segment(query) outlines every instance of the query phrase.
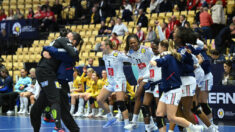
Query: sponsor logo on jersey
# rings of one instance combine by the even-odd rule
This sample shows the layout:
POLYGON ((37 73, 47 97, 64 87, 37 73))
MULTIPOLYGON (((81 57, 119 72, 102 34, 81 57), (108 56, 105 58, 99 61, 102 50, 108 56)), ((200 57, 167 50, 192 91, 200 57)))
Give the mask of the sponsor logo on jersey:
POLYGON ((118 53, 114 53, 113 56, 117 57, 118 55, 118 53))
POLYGON ((145 53, 147 51, 144 49, 145 48, 141 49, 141 53, 145 53))

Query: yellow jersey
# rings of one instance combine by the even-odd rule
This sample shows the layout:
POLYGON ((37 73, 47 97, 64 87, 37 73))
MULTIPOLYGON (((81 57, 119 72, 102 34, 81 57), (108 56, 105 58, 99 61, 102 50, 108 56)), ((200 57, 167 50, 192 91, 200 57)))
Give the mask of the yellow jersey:
MULTIPOLYGON (((83 91, 81 92, 84 92, 84 83, 81 82, 81 77, 79 76, 77 76, 75 80, 73 82, 73 88, 78 89, 79 89, 80 85, 82 87, 83 91)), ((77 92, 72 92, 75 93, 79 93, 77 92)))
POLYGON ((132 86, 127 82, 126 88, 128 95, 130 95, 133 99, 135 95, 135 93, 132 86))
POLYGON ((82 83, 86 82, 86 86, 85 89, 86 91, 91 88, 92 84, 93 79, 92 81, 92 79, 87 77, 87 75, 85 78, 85 74, 84 71, 81 77, 81 81, 82 83))
POLYGON ((99 93, 102 88, 102 82, 103 84, 102 80, 99 79, 97 82, 93 81, 92 80, 92 84, 91 88, 86 91, 86 93, 90 93, 92 95, 90 96, 94 98, 97 97, 99 93))

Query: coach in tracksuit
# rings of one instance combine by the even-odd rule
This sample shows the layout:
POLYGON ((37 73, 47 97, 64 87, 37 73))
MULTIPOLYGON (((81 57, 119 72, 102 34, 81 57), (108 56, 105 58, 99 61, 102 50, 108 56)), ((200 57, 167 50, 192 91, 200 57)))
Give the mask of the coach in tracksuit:
MULTIPOLYGON (((54 58, 47 59, 43 57, 47 55, 45 54, 49 52, 42 52, 42 58, 39 62, 37 67, 36 72, 37 79, 42 89, 40 93, 39 97, 33 106, 31 110, 30 116, 31 118, 31 123, 34 128, 34 132, 39 132, 41 123, 41 115, 43 111, 47 105, 51 106, 51 109, 52 115, 55 120, 55 122, 57 130, 61 130, 61 124, 60 117, 61 119, 60 92, 60 86, 57 77, 57 72, 59 67, 61 63, 61 61, 54 58)), ((67 37, 62 37, 57 39, 53 41, 50 45, 56 48, 61 48, 66 50, 71 57, 75 59, 78 57, 76 52, 74 49, 73 45, 77 44, 77 43, 79 39, 79 35, 76 33, 69 33, 67 37)))

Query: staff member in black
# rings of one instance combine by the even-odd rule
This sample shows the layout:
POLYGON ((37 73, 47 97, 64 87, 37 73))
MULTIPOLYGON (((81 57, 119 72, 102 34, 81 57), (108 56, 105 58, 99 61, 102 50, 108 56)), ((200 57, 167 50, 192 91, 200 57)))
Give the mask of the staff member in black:
MULTIPOLYGON (((44 58, 42 54, 42 58, 39 62, 36 71, 36 76, 42 90, 41 91, 39 97, 31 109, 30 117, 32 126, 34 127, 34 132, 39 132, 41 123, 41 115, 43 111, 47 105, 51 106, 51 109, 52 115, 55 121, 56 129, 58 131, 62 130, 63 131, 61 127, 61 123, 60 119, 61 117, 60 96, 60 88, 59 84, 57 80, 57 75, 56 75, 58 68, 60 64, 60 61, 53 58, 49 59, 44 58)), ((76 45, 79 39, 79 35, 76 33, 72 32, 72 35, 68 35, 67 37, 61 37, 53 41, 50 45, 56 48, 62 48, 66 50, 70 56, 74 58, 75 59, 78 57, 76 52, 74 49, 73 45, 76 45)), ((47 52, 43 52, 43 54, 45 53, 47 52)))

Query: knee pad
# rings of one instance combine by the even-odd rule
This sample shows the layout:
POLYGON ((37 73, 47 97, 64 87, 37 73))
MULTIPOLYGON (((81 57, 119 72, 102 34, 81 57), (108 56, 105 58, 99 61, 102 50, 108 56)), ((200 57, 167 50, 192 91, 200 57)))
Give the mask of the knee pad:
POLYGON ((209 105, 207 104, 209 103, 202 103, 200 104, 203 111, 206 115, 207 115, 211 114, 211 110, 209 105))
POLYGON ((126 105, 124 101, 117 101, 116 103, 118 108, 119 108, 121 112, 125 111, 127 109, 126 105))
POLYGON ((200 105, 198 105, 196 106, 195 102, 193 102, 193 106, 191 110, 194 114, 198 115, 202 113, 201 112, 200 105))
POLYGON ((150 117, 150 113, 149 106, 145 105, 142 105, 141 108, 144 118, 146 117, 150 117))
POLYGON ((156 120, 157 126, 159 129, 165 126, 166 126, 165 118, 163 117, 156 116, 156 120))

